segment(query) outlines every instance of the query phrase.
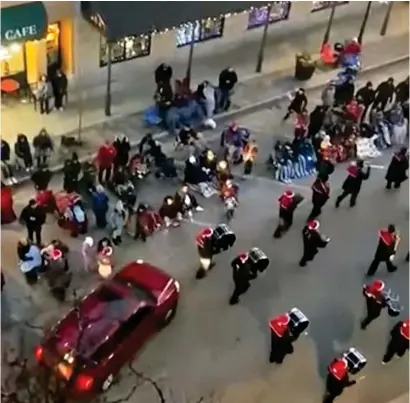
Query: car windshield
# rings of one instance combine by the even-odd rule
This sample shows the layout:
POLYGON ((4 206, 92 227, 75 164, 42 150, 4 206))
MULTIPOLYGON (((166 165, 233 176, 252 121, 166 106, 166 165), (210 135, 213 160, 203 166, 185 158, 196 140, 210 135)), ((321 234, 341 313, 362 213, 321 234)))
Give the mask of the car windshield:
POLYGON ((74 351, 80 356, 87 357, 94 352, 96 348, 139 308, 141 300, 137 299, 127 288, 111 283, 102 286, 85 298, 76 309, 72 310, 63 321, 60 322, 55 334, 55 346, 59 355, 63 356, 74 351))
POLYGON ((115 283, 125 288, 131 293, 133 297, 141 301, 148 301, 153 303, 155 302, 155 298, 153 294, 148 290, 139 284, 134 281, 120 277, 116 277, 114 281, 115 281, 115 283))

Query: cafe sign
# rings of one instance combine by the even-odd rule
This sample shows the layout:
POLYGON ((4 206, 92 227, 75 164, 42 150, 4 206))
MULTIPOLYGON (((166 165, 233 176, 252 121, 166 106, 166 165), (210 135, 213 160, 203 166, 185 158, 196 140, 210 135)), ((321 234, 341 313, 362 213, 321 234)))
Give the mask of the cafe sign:
POLYGON ((47 14, 43 2, 31 2, 11 7, 3 7, 1 10, 1 43, 4 47, 11 43, 20 43, 33 40, 38 40, 45 37, 47 30, 47 14))

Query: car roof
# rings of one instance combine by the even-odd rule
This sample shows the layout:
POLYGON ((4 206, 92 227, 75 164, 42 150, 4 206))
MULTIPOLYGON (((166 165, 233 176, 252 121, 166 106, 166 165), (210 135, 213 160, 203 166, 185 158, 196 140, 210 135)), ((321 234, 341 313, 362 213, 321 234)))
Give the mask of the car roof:
POLYGON ((143 287, 157 297, 167 286, 170 280, 174 280, 171 276, 162 270, 142 260, 138 260, 128 264, 119 271, 114 277, 114 279, 118 278, 125 279, 138 284, 143 287))
POLYGON ((130 290, 120 284, 116 284, 110 280, 101 285, 83 299, 78 306, 70 311, 54 328, 51 335, 43 344, 46 348, 49 347, 55 350, 60 356, 75 350, 78 355, 84 358, 89 358, 101 344, 105 342, 128 318, 150 302, 144 300, 140 300, 134 296, 130 290))

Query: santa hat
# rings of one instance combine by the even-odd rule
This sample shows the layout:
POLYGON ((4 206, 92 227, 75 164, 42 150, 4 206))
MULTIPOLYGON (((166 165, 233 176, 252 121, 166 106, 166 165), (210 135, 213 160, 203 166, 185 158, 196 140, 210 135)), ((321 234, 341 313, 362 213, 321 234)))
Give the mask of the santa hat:
POLYGON ((248 253, 243 252, 239 254, 238 257, 241 261, 243 263, 245 263, 247 261, 248 257, 248 253))
POLYGON ((336 379, 341 380, 345 377, 348 372, 348 364, 345 358, 338 358, 333 361, 328 367, 329 371, 336 379))
POLYGON ((379 280, 374 280, 373 282, 367 285, 367 291, 372 294, 377 293, 379 293, 383 291, 385 287, 385 283, 383 281, 379 280))
POLYGON ((52 248, 52 250, 50 254, 51 259, 53 260, 57 260, 61 258, 62 257, 62 253, 61 250, 60 250, 56 248, 52 248))
POLYGON ((283 193, 283 197, 284 196, 288 198, 293 198, 295 194, 294 193, 292 190, 287 190, 283 193))
POLYGON ((317 220, 312 220, 307 223, 307 225, 309 230, 313 231, 317 231, 319 229, 320 225, 319 221, 317 220))
POLYGON ((200 233, 200 236, 209 237, 211 237, 213 233, 213 229, 209 227, 202 229, 200 233))
POLYGON ((101 255, 105 256, 103 257, 108 257, 112 256, 113 252, 113 248, 109 246, 105 247, 104 247, 101 252, 101 255))

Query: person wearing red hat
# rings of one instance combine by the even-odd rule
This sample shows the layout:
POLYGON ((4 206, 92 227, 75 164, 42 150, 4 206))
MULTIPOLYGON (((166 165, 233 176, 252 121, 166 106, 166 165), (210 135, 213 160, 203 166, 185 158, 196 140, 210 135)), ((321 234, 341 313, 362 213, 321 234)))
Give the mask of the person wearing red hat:
POLYGON ((287 354, 293 354, 292 337, 290 330, 290 316, 286 313, 275 317, 270 320, 269 325, 271 333, 271 343, 270 356, 269 360, 271 364, 272 363, 282 364, 284 359, 287 354))
POLYGON ((385 364, 391 361, 394 355, 397 355, 399 358, 403 356, 409 348, 410 330, 410 321, 408 318, 407 320, 399 321, 393 328, 390 333, 391 337, 386 350, 382 363, 385 364))
POLYGON ((303 241, 303 255, 299 263, 300 267, 305 267, 308 262, 312 261, 318 252, 320 248, 324 248, 329 242, 331 238, 322 236, 319 231, 320 225, 319 220, 310 220, 305 226, 302 231, 303 241))
POLYGON ((335 399, 343 393, 344 388, 349 387, 357 383, 355 380, 349 380, 349 370, 348 363, 346 359, 341 357, 333 360, 328 367, 328 374, 326 380, 326 392, 322 403, 333 403, 335 399))
POLYGON ((363 294, 366 299, 366 307, 367 313, 365 318, 361 322, 361 329, 365 330, 369 324, 380 316, 382 310, 386 305, 386 301, 383 293, 385 286, 384 282, 380 280, 375 280, 369 284, 365 284, 363 287, 363 294))
POLYGON ((330 192, 329 175, 327 174, 319 174, 316 179, 312 186, 312 201, 313 207, 308 219, 309 220, 313 220, 320 216, 323 207, 328 200, 330 196, 330 192))
POLYGON ((397 267, 393 263, 393 259, 394 259, 400 238, 398 234, 394 225, 390 224, 387 228, 381 229, 379 232, 379 240, 375 255, 373 260, 371 263, 367 272, 367 276, 373 276, 376 272, 381 262, 385 262, 388 272, 393 272, 397 270, 397 267))
POLYGON ((340 204, 346 197, 350 195, 350 207, 354 207, 356 205, 356 201, 361 189, 362 183, 363 181, 368 179, 370 175, 370 166, 364 167, 364 160, 358 160, 357 162, 349 166, 347 170, 348 175, 344 182, 342 186, 343 193, 337 197, 335 207, 338 208, 340 204))
POLYGON ((277 227, 274 232, 273 237, 276 238, 280 238, 289 230, 293 223, 293 218, 294 212, 299 204, 304 198, 300 195, 296 195, 292 190, 286 190, 280 197, 278 200, 279 202, 279 222, 277 227))
POLYGON ((249 289, 251 276, 250 271, 250 266, 249 257, 248 253, 241 253, 231 262, 231 266, 233 270, 234 290, 231 296, 229 301, 230 305, 235 305, 239 303, 239 297, 243 294, 249 289))
POLYGON ((196 274, 196 279, 201 279, 205 277, 208 271, 214 266, 213 257, 213 246, 212 242, 213 232, 213 228, 207 227, 200 230, 195 239, 198 250, 200 263, 199 267, 196 274))

